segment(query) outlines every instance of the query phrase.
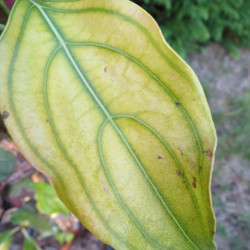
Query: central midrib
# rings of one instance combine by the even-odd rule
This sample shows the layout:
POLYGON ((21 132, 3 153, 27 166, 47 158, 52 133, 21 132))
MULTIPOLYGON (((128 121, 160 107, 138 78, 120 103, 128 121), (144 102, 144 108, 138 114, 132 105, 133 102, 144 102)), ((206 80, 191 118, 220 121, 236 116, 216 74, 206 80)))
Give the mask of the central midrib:
POLYGON ((129 143, 112 117, 114 116, 111 113, 105 106, 97 95, 84 76, 75 59, 70 51, 67 46, 66 43, 63 38, 57 30, 56 30, 54 25, 51 20, 41 6, 37 3, 31 0, 29 1, 35 6, 36 6, 48 24, 50 28, 58 40, 60 44, 64 50, 67 56, 78 75, 83 82, 85 86, 101 109, 116 131, 128 149, 135 161, 138 165, 155 192, 160 201, 169 214, 172 219, 173 219, 177 226, 183 234, 196 249, 199 249, 196 245, 189 237, 185 232, 168 207, 157 189, 157 188, 149 177, 144 168, 131 147, 129 143))

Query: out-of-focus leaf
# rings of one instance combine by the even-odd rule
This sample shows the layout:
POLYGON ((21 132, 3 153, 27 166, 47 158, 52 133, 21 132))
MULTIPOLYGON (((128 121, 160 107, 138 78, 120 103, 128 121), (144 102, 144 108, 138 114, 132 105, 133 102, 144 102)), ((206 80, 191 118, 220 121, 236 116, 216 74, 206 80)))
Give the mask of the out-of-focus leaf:
POLYGON ((25 209, 20 209, 13 213, 12 214, 10 220, 14 223, 19 225, 22 226, 36 229, 37 230, 41 233, 42 236, 48 236, 53 234, 49 220, 44 215, 37 213, 32 212, 25 209))
POLYGON ((71 242, 74 238, 75 235, 72 233, 66 233, 65 236, 65 241, 67 242, 71 242))
POLYGON ((58 197, 53 186, 49 184, 45 183, 38 182, 33 184, 34 189, 37 202, 37 207, 40 212, 49 215, 63 213, 67 215, 71 214, 70 213, 68 209, 66 207, 61 201, 58 197))
POLYGON ((14 4, 15 0, 2 0, 7 4, 5 5, 9 8, 8 9, 12 10, 11 9, 14 4))
MULTIPOLYGON (((9 185, 7 193, 9 202, 10 203, 12 207, 21 208, 21 207, 32 211, 36 212, 37 210, 35 206, 35 200, 33 199, 33 195, 34 191, 33 191, 31 186, 32 182, 30 178, 24 178, 26 179, 21 179, 21 180, 14 184, 9 185)), ((21 176, 17 174, 20 173, 21 175, 21 169, 19 169, 15 171, 15 172, 11 177, 15 176, 13 175, 19 176, 21 176)), ((12 178, 8 178, 7 182, 10 182, 8 181, 12 178)))
POLYGON ((74 238, 74 234, 72 233, 67 233, 59 232, 61 233, 56 233, 58 234, 54 235, 54 237, 60 244, 64 244, 66 241, 67 243, 72 241, 74 238))
POLYGON ((41 250, 41 249, 37 243, 33 238, 29 237, 27 237, 26 239, 25 237, 23 248, 23 250, 41 250))
POLYGON ((7 177, 12 174, 16 166, 16 160, 13 154, 7 151, 5 151, 0 145, 0 180, 2 180, 6 178, 7 177))
POLYGON ((6 17, 8 17, 10 11, 9 10, 9 9, 6 4, 4 0, 0 0, 0 14, 2 14, 6 17))
POLYGON ((30 177, 28 177, 26 178, 21 180, 15 184, 14 184, 9 187, 8 194, 10 197, 19 195, 23 192, 21 191, 24 190, 28 192, 32 192, 33 190, 32 183, 33 185, 33 183, 30 177))
POLYGON ((4 231, 4 232, 0 234, 0 250, 9 250, 9 245, 10 247, 13 238, 13 234, 11 230, 8 230, 4 231))

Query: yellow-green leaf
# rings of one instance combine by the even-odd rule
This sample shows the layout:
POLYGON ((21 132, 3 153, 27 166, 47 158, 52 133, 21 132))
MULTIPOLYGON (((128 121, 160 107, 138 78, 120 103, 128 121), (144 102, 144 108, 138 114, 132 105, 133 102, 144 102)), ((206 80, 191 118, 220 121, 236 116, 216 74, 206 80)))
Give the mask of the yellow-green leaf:
POLYGON ((13 239, 13 232, 11 230, 7 230, 3 232, 0 235, 0 249, 3 250, 7 250, 9 249, 13 239))
POLYGON ((198 79, 190 68, 165 42, 155 21, 143 10, 136 5, 126 0, 57 0, 53 1, 25 0, 18 0, 13 8, 9 21, 0 41, 0 91, 0 109, 2 114, 9 112, 5 123, 12 137, 25 156, 36 167, 50 176, 60 198, 88 229, 104 242, 118 249, 215 249, 214 238, 215 220, 211 205, 210 188, 211 172, 216 141, 215 131, 208 105, 198 79))

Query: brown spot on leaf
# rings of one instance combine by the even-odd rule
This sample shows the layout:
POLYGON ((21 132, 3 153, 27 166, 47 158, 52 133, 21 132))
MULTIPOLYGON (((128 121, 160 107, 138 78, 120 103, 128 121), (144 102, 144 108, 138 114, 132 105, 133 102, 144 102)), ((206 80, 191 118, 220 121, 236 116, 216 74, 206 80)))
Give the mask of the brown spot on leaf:
POLYGON ((197 181, 195 177, 193 177, 193 179, 192 184, 195 189, 197 185, 197 181))
POLYGON ((212 151, 208 150, 202 152, 207 156, 211 158, 213 157, 213 155, 212 151))
POLYGON ((191 100, 195 101, 197 100, 193 99, 191 100))
POLYGON ((178 149, 181 155, 183 155, 183 151, 179 148, 178 149))
POLYGON ((9 117, 9 113, 6 111, 4 111, 2 115, 3 120, 4 119, 7 119, 9 117))
POLYGON ((162 160, 164 158, 162 156, 158 156, 157 158, 158 160, 162 160))
POLYGON ((200 173, 203 169, 203 167, 201 166, 199 166, 199 171, 200 173))
POLYGON ((107 73, 107 67, 104 67, 104 72, 107 73))

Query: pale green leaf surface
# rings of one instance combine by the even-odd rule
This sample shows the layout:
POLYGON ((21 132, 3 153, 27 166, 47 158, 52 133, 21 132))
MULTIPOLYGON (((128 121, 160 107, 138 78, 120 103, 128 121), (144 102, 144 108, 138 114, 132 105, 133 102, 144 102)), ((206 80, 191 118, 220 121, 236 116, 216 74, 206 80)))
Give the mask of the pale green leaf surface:
POLYGON ((215 249, 214 238, 215 220, 211 205, 210 182, 216 140, 215 131, 208 105, 198 79, 186 63, 166 44, 156 23, 145 11, 127 0, 103 0, 39 1, 17 0, 0 43, 1 60, 0 65, 0 112, 7 111, 11 115, 4 121, 11 135, 25 156, 36 167, 50 176, 60 198, 88 229, 103 241, 117 249, 215 249))

